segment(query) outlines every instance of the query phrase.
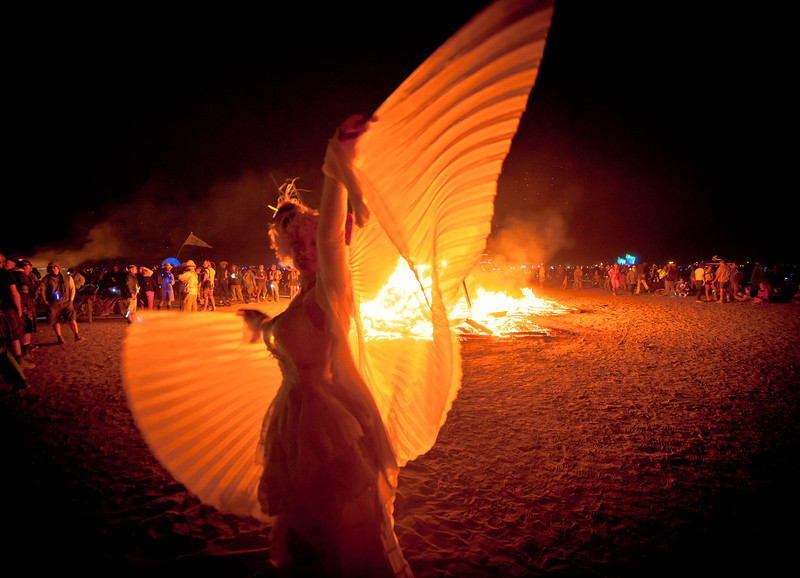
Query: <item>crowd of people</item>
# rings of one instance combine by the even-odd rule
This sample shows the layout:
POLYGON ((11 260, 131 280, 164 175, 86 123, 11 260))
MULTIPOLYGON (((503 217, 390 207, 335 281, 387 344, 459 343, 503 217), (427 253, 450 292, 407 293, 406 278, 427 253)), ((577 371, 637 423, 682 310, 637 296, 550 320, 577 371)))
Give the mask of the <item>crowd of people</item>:
POLYGON ((61 269, 58 263, 50 262, 42 272, 26 259, 7 259, 0 253, 0 371, 4 381, 19 390, 25 386, 24 369, 35 367, 28 355, 37 348, 31 342, 31 336, 38 331, 39 320, 46 319, 53 332, 57 344, 63 344, 62 324, 69 328, 75 341, 82 341, 77 320, 77 303, 90 299, 111 304, 128 322, 138 309, 154 310, 213 311, 218 305, 225 306, 291 299, 300 291, 299 274, 295 268, 262 265, 242 267, 223 261, 218 265, 206 259, 198 266, 192 259, 176 265, 167 260, 152 267, 132 265, 125 267, 118 265, 61 269))
POLYGON ((660 266, 656 264, 611 263, 583 268, 578 266, 572 268, 561 265, 548 267, 541 265, 532 272, 529 280, 532 285, 579 289, 594 287, 618 295, 655 295, 693 297, 698 301, 732 302, 737 301, 750 301, 757 303, 800 301, 800 292, 795 271, 776 265, 764 265, 758 262, 741 266, 733 262, 715 259, 709 262, 697 262, 684 267, 671 262, 660 266))
MULTIPOLYGON (((138 309, 154 310, 213 311, 218 307, 295 298, 300 289, 300 277, 296 268, 276 265, 239 266, 222 260, 219 265, 207 259, 197 265, 192 259, 181 263, 171 259, 155 266, 119 265, 73 268, 63 271, 57 263, 49 263, 42 272, 25 259, 13 260, 0 256, 0 335, 2 342, 3 369, 5 381, 12 383, 16 368, 32 367, 27 355, 35 349, 30 336, 36 332, 39 319, 46 319, 58 344, 63 344, 62 323, 68 327, 76 341, 82 340, 77 322, 75 301, 90 297, 115 304, 122 316, 129 321, 138 309)), ((610 264, 585 267, 551 266, 540 265, 529 271, 528 283, 532 286, 580 289, 595 288, 617 295, 656 295, 692 297, 698 301, 720 302, 749 301, 756 303, 800 301, 796 272, 776 265, 748 264, 741 266, 721 259, 682 266, 674 264, 610 264)))
POLYGON ((35 348, 31 341, 32 334, 36 332, 38 322, 37 309, 42 306, 49 324, 53 330, 58 344, 64 344, 60 324, 65 323, 73 333, 75 341, 82 341, 77 322, 77 318, 73 303, 77 289, 73 279, 62 271, 55 262, 48 264, 45 276, 41 275, 27 259, 11 260, 0 253, 0 375, 15 391, 26 387, 24 369, 36 367, 27 357, 35 348))
POLYGON ((130 320, 133 313, 139 309, 154 310, 213 311, 219 306, 228 306, 269 301, 279 301, 282 297, 290 299, 299 291, 299 275, 293 267, 285 267, 259 265, 240 267, 236 264, 223 261, 217 264, 207 258, 199 265, 190 259, 182 263, 165 260, 162 264, 151 267, 132 265, 123 268, 116 264, 108 268, 84 268, 77 270, 69 269, 69 275, 74 280, 78 292, 104 299, 118 299, 121 303, 120 311, 126 319, 130 320))

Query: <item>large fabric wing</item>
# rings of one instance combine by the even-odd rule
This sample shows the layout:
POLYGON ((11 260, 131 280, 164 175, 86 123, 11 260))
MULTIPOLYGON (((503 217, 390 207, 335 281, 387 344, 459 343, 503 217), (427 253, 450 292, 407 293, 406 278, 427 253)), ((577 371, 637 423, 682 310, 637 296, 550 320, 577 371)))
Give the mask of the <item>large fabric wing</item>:
POLYGON ((205 313, 189 314, 153 312, 142 313, 128 329, 123 349, 122 372, 129 405, 139 428, 154 455, 173 477, 204 502, 221 510, 268 521, 258 505, 257 489, 263 468, 260 462, 259 441, 264 417, 280 385, 281 375, 277 362, 269 356, 261 340, 252 345, 245 339, 243 319, 232 313, 205 313))
POLYGON ((503 0, 493 3, 464 26, 417 69, 376 111, 377 120, 359 141, 353 169, 372 216, 365 227, 354 230, 350 258, 357 321, 351 335, 351 348, 379 406, 400 465, 431 448, 461 383, 459 345, 447 318, 461 296, 461 286, 483 251, 490 231, 497 180, 537 76, 552 16, 553 0, 537 1, 503 0), (406 322, 425 328, 420 336, 396 331, 390 338, 376 334, 374 320, 367 318, 398 265, 397 255, 417 285, 409 301, 398 305, 396 297, 377 308, 388 313, 389 307, 402 306, 406 322))
MULTIPOLYGON (((496 181, 537 74, 551 17, 552 1, 532 2, 500 0, 487 8, 430 57, 378 110, 379 121, 361 139, 354 169, 374 217, 354 233, 349 257, 357 316, 350 340, 355 359, 376 400, 400 465, 431 448, 461 383, 459 348, 447 316, 459 297, 460 284, 478 260, 490 230, 496 181), (401 292, 410 299, 401 313, 402 330, 392 338, 375 339, 365 313, 398 266, 398 255, 416 287, 401 292), (421 330, 418 336, 410 336, 409 321, 421 330)), ((261 471, 259 440, 264 416, 281 383, 278 363, 266 353, 263 343, 249 345, 243 338, 244 323, 235 314, 144 313, 128 330, 123 349, 123 379, 133 416, 151 450, 166 469, 204 502, 225 511, 266 520, 256 498, 261 471)))

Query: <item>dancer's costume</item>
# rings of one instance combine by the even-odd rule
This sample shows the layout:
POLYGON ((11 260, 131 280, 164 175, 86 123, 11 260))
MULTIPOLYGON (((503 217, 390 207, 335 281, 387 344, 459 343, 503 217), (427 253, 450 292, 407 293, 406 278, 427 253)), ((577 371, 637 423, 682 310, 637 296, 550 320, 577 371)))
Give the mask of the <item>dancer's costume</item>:
POLYGON ((150 448, 167 470, 204 502, 223 510, 272 522, 277 529, 272 558, 280 563, 287 551, 295 558, 310 546, 332 574, 370 575, 372 564, 389 564, 394 575, 411 574, 392 531, 392 506, 399 468, 431 448, 461 384, 459 344, 447 317, 460 296, 462 282, 479 259, 490 231, 497 180, 536 78, 552 16, 552 1, 501 0, 487 7, 428 58, 378 109, 376 122, 360 137, 353 157, 333 138, 322 170, 345 185, 356 220, 349 246, 344 244, 346 198, 336 200, 334 225, 320 223, 318 288, 327 322, 320 327, 303 307, 291 306, 275 321, 269 341, 273 357, 243 339, 243 319, 232 314, 192 315, 146 312, 128 330, 123 353, 123 374, 131 411, 150 448), (376 297, 400 262, 419 280, 414 316, 424 327, 424 335, 372 339, 361 315, 362 306, 376 297), (367 527, 375 541, 363 539, 367 527))

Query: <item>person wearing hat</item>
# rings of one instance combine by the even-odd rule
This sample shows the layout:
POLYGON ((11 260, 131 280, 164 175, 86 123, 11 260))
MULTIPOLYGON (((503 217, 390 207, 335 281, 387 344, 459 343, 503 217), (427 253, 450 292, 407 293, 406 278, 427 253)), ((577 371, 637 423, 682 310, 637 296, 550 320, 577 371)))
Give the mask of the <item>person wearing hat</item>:
POLYGON ((43 287, 44 297, 49 309, 49 322, 55 333, 58 345, 64 343, 61 332, 60 321, 65 321, 71 329, 74 335, 75 341, 80 341, 84 340, 79 334, 73 302, 75 295, 75 286, 71 277, 62 273, 60 268, 56 263, 52 262, 47 265, 47 274, 43 279, 43 287))
POLYGON ((148 310, 153 310, 155 295, 158 285, 153 275, 153 271, 146 267, 141 267, 140 270, 141 276, 141 289, 144 298, 143 301, 148 310))
POLYGON ((171 304, 174 299, 174 290, 173 288, 175 280, 172 271, 173 267, 171 263, 166 262, 162 265, 162 269, 158 276, 157 282, 158 284, 158 297, 159 299, 157 307, 160 311, 163 305, 166 309, 171 309, 171 304))
POLYGON ((182 309, 186 312, 196 312, 198 307, 199 279, 196 270, 196 265, 192 260, 188 260, 183 264, 184 272, 178 275, 183 287, 183 296, 182 309))
POLYGON ((132 323, 132 315, 136 312, 138 295, 140 288, 138 278, 137 280, 138 267, 134 265, 129 265, 126 270, 122 285, 120 289, 123 302, 123 314, 128 323, 132 323))

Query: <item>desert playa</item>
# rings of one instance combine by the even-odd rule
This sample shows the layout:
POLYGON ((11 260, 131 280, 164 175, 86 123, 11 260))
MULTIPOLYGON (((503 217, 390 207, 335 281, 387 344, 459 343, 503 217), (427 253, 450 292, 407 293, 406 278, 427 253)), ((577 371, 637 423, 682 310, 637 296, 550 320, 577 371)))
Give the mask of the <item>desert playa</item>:
MULTIPOLYGON (((570 313, 537 319, 549 334, 514 338, 474 337, 462 340, 464 383, 432 450, 403 468, 395 508, 396 532, 412 569, 420 577, 543 576, 775 576, 791 561, 799 537, 800 437, 800 304, 697 303, 691 298, 610 295, 602 292, 547 289, 537 295, 569 307, 570 313)), ((116 316, 80 324, 85 341, 57 346, 50 328, 40 325, 25 395, 0 394, 3 458, 3 523, 10 536, 3 541, 7 568, 24 568, 24 574, 74 571, 84 576, 272 576, 265 563, 270 545, 268 525, 219 512, 198 502, 151 457, 132 420, 121 384, 120 353, 128 324, 116 316)), ((222 309, 201 315, 230 314, 222 309)))

